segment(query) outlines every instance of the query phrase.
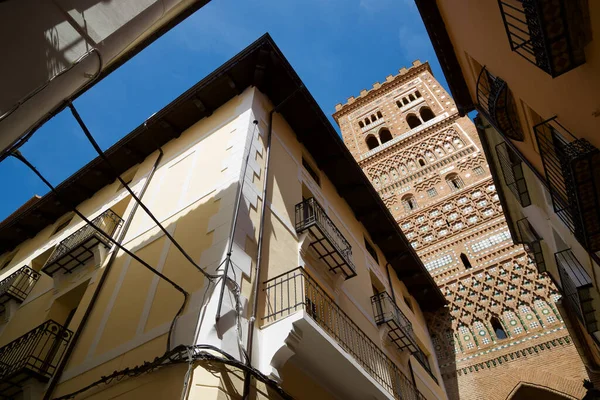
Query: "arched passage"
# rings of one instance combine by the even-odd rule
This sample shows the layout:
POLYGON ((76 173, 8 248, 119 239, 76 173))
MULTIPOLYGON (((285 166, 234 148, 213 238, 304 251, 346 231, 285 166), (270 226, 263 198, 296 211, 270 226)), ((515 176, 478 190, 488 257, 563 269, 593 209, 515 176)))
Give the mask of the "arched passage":
POLYGON ((539 386, 533 384, 520 382, 507 399, 508 400, 529 400, 533 399, 556 400, 565 400, 574 399, 574 397, 570 396, 548 388, 539 386))
POLYGON ((407 114, 406 120, 410 128, 414 128, 420 125, 421 125, 421 120, 414 114, 409 114, 408 116, 407 114))
POLYGON ((392 136, 390 131, 386 128, 384 128, 379 131, 379 137, 382 144, 392 140, 392 136))

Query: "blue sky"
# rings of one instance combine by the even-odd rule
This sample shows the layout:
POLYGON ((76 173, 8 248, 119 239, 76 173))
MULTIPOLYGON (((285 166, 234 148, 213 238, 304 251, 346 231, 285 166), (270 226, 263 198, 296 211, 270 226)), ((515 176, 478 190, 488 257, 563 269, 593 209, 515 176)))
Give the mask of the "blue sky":
MULTIPOLYGON (((176 97, 263 34, 268 31, 327 115, 332 115, 335 105, 385 79, 387 75, 396 74, 401 67, 410 66, 413 60, 429 61, 435 76, 447 86, 419 14, 412 0, 213 0, 78 99, 75 104, 87 125, 102 147, 106 149, 176 97)), ((61 113, 39 130, 21 150, 53 184, 58 184, 94 158, 95 154, 68 110, 61 113)), ((0 164, 0 175, 5 189, 0 197, 0 221, 35 194, 43 195, 48 191, 39 180, 14 159, 10 158, 0 164)))

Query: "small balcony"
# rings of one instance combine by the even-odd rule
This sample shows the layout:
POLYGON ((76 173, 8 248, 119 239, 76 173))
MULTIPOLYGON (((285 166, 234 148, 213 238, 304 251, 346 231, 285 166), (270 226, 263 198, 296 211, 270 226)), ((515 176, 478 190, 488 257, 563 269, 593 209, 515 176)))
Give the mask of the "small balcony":
MULTIPOLYGON (((336 303, 315 280, 310 277, 303 268, 297 268, 264 282, 266 306, 265 325, 261 330, 262 340, 273 348, 278 348, 277 343, 290 346, 294 354, 293 360, 303 368, 309 369, 341 398, 352 399, 385 399, 389 398, 418 400, 425 399, 407 377, 397 366, 358 326, 336 303)), ((292 355, 289 351, 273 350, 275 354, 262 364, 264 374, 267 364, 272 366, 283 352, 288 358, 292 355)))
POLYGON ((543 254, 541 241, 542 239, 533 228, 526 217, 517 221, 517 234, 519 235, 518 239, 519 243, 524 244, 530 258, 535 262, 538 272, 542 273, 547 271, 543 254))
POLYGON ((496 151, 504 179, 505 183, 514 195, 521 206, 524 207, 531 205, 531 200, 529 195, 526 181, 523 173, 522 160, 504 141, 496 146, 496 151))
POLYGON ((23 385, 28 379, 33 378, 41 382, 47 382, 53 375, 72 336, 72 332, 52 320, 49 320, 8 344, 0 348, 0 398, 12 398, 20 392, 23 385))
POLYGON ((346 280, 356 276, 356 270, 352 260, 352 248, 348 242, 314 198, 310 198, 296 205, 295 210, 295 229, 298 234, 308 231, 309 236, 310 246, 316 253, 319 259, 323 261, 328 267, 330 272, 336 274, 341 273, 346 280))
POLYGON ((564 303, 567 309, 573 312, 590 333, 598 331, 598 324, 595 315, 595 311, 593 307, 591 289, 593 286, 591 278, 570 250, 565 250, 555 254, 556 261, 561 282, 561 286, 564 303))
POLYGON ((575 137, 561 125, 554 117, 535 126, 536 136, 547 182, 552 199, 554 211, 571 231, 584 248, 591 252, 600 251, 600 184, 600 151, 584 139, 579 139, 575 137))
POLYGON ((551 76, 556 77, 573 69, 585 62, 584 46, 588 40, 586 10, 581 10, 580 2, 572 0, 499 0, 500 9, 511 48, 515 52, 551 76))
POLYGON ((117 214, 110 209, 108 209, 91 221, 93 225, 101 229, 103 233, 99 232, 87 224, 60 242, 41 270, 52 277, 58 270, 66 273, 70 273, 79 266, 85 265, 88 261, 94 257, 94 249, 99 245, 110 248, 111 244, 108 238, 113 236, 116 231, 123 221, 117 214))
POLYGON ((375 321, 378 326, 385 326, 387 331, 387 335, 391 342, 396 345, 399 350, 407 349, 412 354, 418 352, 419 348, 416 343, 413 330, 412 325, 408 319, 396 305, 390 296, 385 292, 381 292, 371 297, 371 301, 375 318, 375 321))
POLYGON ((480 73, 477 82, 477 100, 480 110, 501 134, 511 139, 519 141, 524 141, 524 136, 519 121, 514 99, 505 81, 500 78, 493 75, 484 67, 480 73))
POLYGON ((9 301, 14 300, 20 303, 24 301, 36 283, 40 276, 40 274, 27 266, 24 266, 0 282, 0 305, 3 305, 9 301))

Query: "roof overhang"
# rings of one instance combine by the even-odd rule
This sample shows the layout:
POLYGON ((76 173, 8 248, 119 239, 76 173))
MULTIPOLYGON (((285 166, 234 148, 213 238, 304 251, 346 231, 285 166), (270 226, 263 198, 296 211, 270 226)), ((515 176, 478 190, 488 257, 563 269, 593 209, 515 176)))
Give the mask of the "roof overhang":
MULTIPOLYGON (((191 88, 107 150, 106 154, 121 174, 201 119, 205 117, 250 86, 255 86, 269 98, 273 104, 278 104, 295 92, 278 110, 318 164, 369 232, 372 239, 380 248, 393 268, 423 309, 428 310, 437 309, 445 304, 445 299, 432 278, 401 231, 397 223, 314 99, 269 35, 266 34, 191 88)), ((49 193, 20 213, 12 216, 0 224, 0 253, 31 237, 70 209, 59 201, 53 193, 49 193)), ((109 168, 101 159, 96 158, 57 187, 60 197, 70 199, 75 204, 79 204, 116 178, 108 173, 109 168)))
POLYGON ((38 127, 64 108, 66 101, 77 97, 187 17, 211 0, 142 0, 134 2, 87 0, 65 0, 49 1, 21 0, 0 2, 0 37, 5 38, 0 45, 0 53, 4 55, 0 68, 2 95, 0 99, 0 160, 4 159, 9 150, 18 148, 38 127))
POLYGON ((460 115, 463 116, 475 109, 475 106, 471 96, 452 43, 444 21, 437 4, 437 0, 415 0, 418 9, 427 31, 445 77, 460 115))

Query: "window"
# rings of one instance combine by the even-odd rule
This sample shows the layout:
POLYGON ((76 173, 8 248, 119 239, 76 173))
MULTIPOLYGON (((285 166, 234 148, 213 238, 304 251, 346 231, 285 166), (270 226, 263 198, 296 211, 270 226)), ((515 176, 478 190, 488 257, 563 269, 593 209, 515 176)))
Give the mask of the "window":
POLYGON ((369 135, 366 139, 366 143, 369 150, 371 150, 379 146, 379 142, 375 136, 371 135, 369 135))
POLYGON ((407 105, 409 102, 407 98, 405 96, 402 100, 404 105, 407 105))
POLYGON ((473 169, 473 173, 477 176, 479 176, 483 175, 485 171, 484 170, 481 166, 478 166, 473 169))
POLYGON ((73 218, 73 216, 71 216, 67 218, 57 226, 52 235, 53 235, 63 230, 69 225, 73 218))
POLYGON ((461 253, 460 256, 461 262, 462 262, 465 269, 471 269, 472 267, 472 266, 467 256, 463 253, 461 253))
POLYGON ((435 115, 429 107, 422 107, 419 111, 421 118, 424 122, 428 121, 434 118, 436 116, 435 115))
POLYGON ((309 174, 315 181, 319 186, 320 184, 320 179, 318 173, 316 172, 315 171, 306 159, 302 158, 302 164, 309 174))
POLYGON ((498 340, 506 339, 507 335, 501 323, 497 317, 492 317, 490 321, 493 329, 498 340))
POLYGON ((371 116, 371 122, 375 122, 377 119, 377 118, 374 114, 372 115, 371 116))
POLYGON ((397 102, 396 100, 396 104, 398 108, 401 108, 402 107, 402 103, 398 100, 397 102))
POLYGON ((414 114, 409 114, 408 116, 407 114, 406 120, 410 128, 414 128, 420 125, 421 125, 421 120, 414 114))
POLYGON ((366 125, 370 125, 371 123, 372 122, 368 119, 370 118, 365 118, 365 123, 366 125))
POLYGON ((406 212, 409 212, 414 210, 417 208, 417 204, 416 200, 413 195, 407 195, 402 198, 402 203, 406 212))
POLYGON ((419 159, 418 162, 421 167, 425 166, 425 161, 423 159, 419 159))
POLYGON ((437 194, 437 192, 435 188, 430 188, 432 189, 427 190, 427 192, 430 198, 431 197, 435 197, 437 194))
POLYGON ((379 135, 380 140, 382 144, 392 140, 392 136, 390 132, 387 128, 384 128, 380 130, 379 135))
POLYGON ((453 173, 446 176, 446 181, 448 185, 452 191, 456 191, 461 189, 465 186, 462 180, 456 173, 453 173))
POLYGON ((412 303, 409 297, 407 296, 403 296, 404 301, 405 303, 412 312, 413 310, 412 303))
POLYGON ((416 98, 421 98, 421 95, 419 91, 417 91, 419 90, 415 91, 415 94, 416 98))
POLYGON ((415 98, 413 94, 410 94, 409 97, 409 99, 411 102, 416 100, 415 99, 415 98))
POLYGON ((377 111, 377 118, 383 118, 381 111, 377 111))
POLYGON ((365 247, 367 251, 373 258, 377 263, 379 263, 377 254, 375 249, 365 237, 364 240, 365 247))
POLYGON ((359 126, 360 128, 364 128, 365 125, 364 125, 363 121, 359 121, 359 126))

